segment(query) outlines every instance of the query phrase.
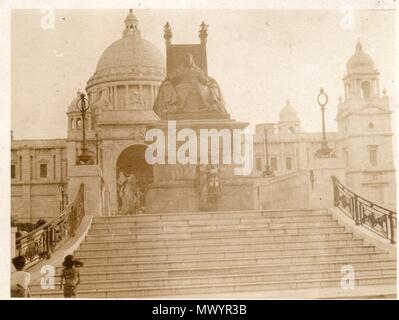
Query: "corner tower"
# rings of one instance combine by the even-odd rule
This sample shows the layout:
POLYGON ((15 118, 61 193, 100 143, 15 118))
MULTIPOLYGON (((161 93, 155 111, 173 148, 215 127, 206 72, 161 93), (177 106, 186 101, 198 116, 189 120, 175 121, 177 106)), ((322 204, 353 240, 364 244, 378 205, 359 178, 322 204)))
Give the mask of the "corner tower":
POLYGON ((375 67, 372 59, 364 50, 362 44, 358 41, 355 52, 347 62, 347 74, 343 77, 344 87, 344 98, 339 100, 337 114, 338 130, 343 139, 343 152, 346 164, 346 183, 364 197, 379 204, 395 208, 395 178, 391 121, 391 112, 389 106, 389 99, 385 91, 380 95, 379 78, 379 72, 375 67))

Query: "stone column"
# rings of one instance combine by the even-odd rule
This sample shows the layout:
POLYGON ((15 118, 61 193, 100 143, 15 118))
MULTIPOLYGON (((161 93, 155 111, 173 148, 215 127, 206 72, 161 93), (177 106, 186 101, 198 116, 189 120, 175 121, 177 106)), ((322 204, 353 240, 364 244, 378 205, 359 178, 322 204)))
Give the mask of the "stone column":
POLYGON ((151 105, 153 105, 155 101, 155 97, 154 86, 152 85, 150 85, 151 93, 151 105))
POLYGON ((12 227, 11 230, 11 258, 14 258, 16 255, 16 235, 17 229, 16 227, 12 227))
POLYGON ((118 91, 117 93, 118 86, 115 86, 114 88, 115 98, 114 109, 118 109, 119 108, 118 101, 118 91))
POLYGON ((128 85, 125 85, 125 109, 130 109, 128 108, 129 100, 129 94, 128 85))

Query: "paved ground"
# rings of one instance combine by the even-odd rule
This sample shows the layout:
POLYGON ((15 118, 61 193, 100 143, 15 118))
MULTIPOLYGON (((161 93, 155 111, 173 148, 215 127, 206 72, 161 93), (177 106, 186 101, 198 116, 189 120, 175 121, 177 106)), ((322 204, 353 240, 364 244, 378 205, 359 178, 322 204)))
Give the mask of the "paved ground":
POLYGON ((266 300, 270 299, 275 300, 293 300, 316 299, 348 299, 349 294, 352 299, 396 299, 397 288, 393 285, 382 285, 380 286, 364 287, 344 290, 339 288, 335 289, 327 288, 315 289, 292 290, 273 292, 246 292, 227 294, 198 295, 186 296, 153 297, 150 299, 166 299, 164 300, 172 299, 187 300, 185 299, 210 300, 226 299, 233 300, 266 300))

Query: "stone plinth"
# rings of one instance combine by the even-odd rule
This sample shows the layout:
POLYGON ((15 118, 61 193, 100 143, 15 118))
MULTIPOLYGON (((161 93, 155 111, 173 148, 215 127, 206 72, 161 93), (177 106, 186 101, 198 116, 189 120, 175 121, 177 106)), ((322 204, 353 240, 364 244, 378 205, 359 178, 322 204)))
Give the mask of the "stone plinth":
POLYGON ((334 197, 333 190, 333 184, 330 176, 335 176, 341 181, 345 181, 345 169, 343 165, 340 168, 338 158, 314 158, 313 161, 314 168, 313 171, 314 179, 313 188, 311 188, 309 200, 310 208, 315 209, 325 209, 329 208, 333 206, 333 201, 334 197))
MULTIPOLYGON (((200 164, 168 164, 168 154, 166 149, 166 164, 154 164, 154 182, 150 186, 146 196, 146 212, 156 213, 169 212, 180 212, 199 211, 200 197, 199 168, 200 164)), ((219 163, 218 167, 220 170, 220 175, 222 188, 215 206, 215 210, 249 210, 254 208, 253 184, 253 180, 248 177, 235 175, 234 168, 241 165, 219 163)), ((197 157, 201 158, 200 149, 200 129, 215 129, 219 131, 223 129, 229 129, 232 138, 234 129, 238 129, 243 130, 248 124, 228 119, 198 119, 196 120, 176 120, 176 131, 178 132, 182 129, 191 129, 195 131, 197 135, 197 148, 198 152, 197 157)), ((168 138, 168 121, 162 121, 156 127, 164 132, 165 138, 168 138)), ((223 141, 219 138, 219 159, 223 159, 223 141)), ((208 143, 208 154, 211 155, 211 141, 209 138, 208 143)), ((177 151, 184 141, 177 143, 176 148, 177 151)), ((233 142, 231 145, 233 151, 233 142)))
POLYGON ((69 182, 68 189, 70 202, 75 199, 78 192, 81 184, 84 183, 84 198, 85 214, 88 215, 98 216, 102 215, 102 205, 103 201, 102 196, 102 173, 100 168, 96 165, 75 165, 70 167, 69 176, 69 182))

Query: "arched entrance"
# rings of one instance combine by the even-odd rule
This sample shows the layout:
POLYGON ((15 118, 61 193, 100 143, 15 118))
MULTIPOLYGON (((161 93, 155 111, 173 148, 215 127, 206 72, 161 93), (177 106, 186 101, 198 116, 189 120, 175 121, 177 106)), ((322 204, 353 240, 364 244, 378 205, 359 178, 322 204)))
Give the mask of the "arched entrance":
POLYGON ((118 214, 133 214, 145 210, 145 196, 148 189, 148 185, 153 182, 153 167, 146 162, 145 157, 146 145, 133 145, 122 151, 117 160, 116 167, 117 196, 118 210, 118 214))

